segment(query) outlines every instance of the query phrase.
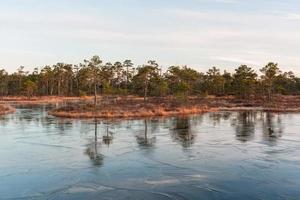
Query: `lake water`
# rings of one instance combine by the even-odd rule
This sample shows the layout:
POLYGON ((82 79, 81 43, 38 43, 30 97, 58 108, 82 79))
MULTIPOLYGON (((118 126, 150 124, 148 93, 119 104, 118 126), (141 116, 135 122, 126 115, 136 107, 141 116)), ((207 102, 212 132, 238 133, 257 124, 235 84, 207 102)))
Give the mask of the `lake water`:
POLYGON ((276 114, 257 112, 231 112, 211 113, 188 117, 140 120, 125 120, 111 121, 77 120, 57 118, 47 115, 47 107, 19 107, 16 113, 0 118, 0 199, 135 199, 139 200, 154 199, 231 199, 300 199, 300 114, 276 114))

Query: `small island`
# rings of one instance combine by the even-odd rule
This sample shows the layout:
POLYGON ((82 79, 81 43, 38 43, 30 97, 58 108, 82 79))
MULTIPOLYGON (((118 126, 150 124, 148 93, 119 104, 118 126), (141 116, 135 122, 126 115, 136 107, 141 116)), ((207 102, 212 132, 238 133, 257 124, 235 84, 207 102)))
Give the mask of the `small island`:
POLYGON ((143 98, 135 97, 102 97, 98 102, 96 107, 91 101, 84 102, 68 103, 64 106, 53 110, 48 113, 57 117, 78 118, 133 118, 154 117, 173 116, 193 114, 198 114, 216 110, 212 107, 209 107, 201 101, 198 102, 197 99, 189 100, 185 102, 178 101, 177 99, 171 97, 167 98, 150 98, 145 102, 143 98), (188 102, 192 104, 188 104, 188 102))
POLYGON ((79 102, 67 103, 63 106, 50 111, 49 114, 57 117, 76 118, 128 118, 161 117, 187 115, 199 114, 207 112, 226 111, 256 111, 279 112, 300 112, 300 96, 276 96, 273 101, 270 102, 263 99, 240 99, 233 96, 217 97, 209 96, 211 97, 190 97, 184 100, 173 97, 163 98, 149 98, 145 102, 143 98, 135 97, 99 97, 99 98, 96 108, 91 100, 84 102, 83 101, 79 102))

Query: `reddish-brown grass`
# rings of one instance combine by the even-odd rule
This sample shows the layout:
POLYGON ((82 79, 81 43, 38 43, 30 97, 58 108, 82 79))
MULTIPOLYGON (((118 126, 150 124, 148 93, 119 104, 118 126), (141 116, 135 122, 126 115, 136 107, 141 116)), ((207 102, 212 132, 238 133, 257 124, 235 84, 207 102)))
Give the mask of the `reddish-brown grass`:
POLYGON ((78 97, 72 97, 54 96, 36 96, 28 98, 27 96, 2 96, 1 98, 0 96, 0 101, 1 103, 5 103, 9 102, 9 103, 22 105, 31 104, 50 104, 59 103, 67 101, 87 101, 92 99, 93 97, 88 96, 78 97))
POLYGON ((205 98, 194 97, 190 97, 184 101, 180 101, 173 97, 159 98, 149 98, 147 102, 143 102, 143 98, 133 97, 101 98, 96 110, 91 102, 82 104, 77 103, 71 104, 51 111, 50 114, 60 117, 81 118, 91 118, 95 117, 100 118, 130 118, 153 117, 175 116, 180 115, 198 114, 200 113, 216 111, 232 111, 255 110, 278 112, 300 112, 300 96, 282 96, 274 97, 272 102, 265 101, 263 98, 243 99, 238 99, 232 96, 220 97, 214 97, 210 96, 205 98))
MULTIPOLYGON (((204 98, 200 97, 190 97, 184 100, 183 99, 179 100, 174 97, 156 98, 149 98, 147 102, 144 102, 143 98, 134 96, 98 96, 98 105, 96 109, 94 109, 93 102, 93 97, 59 97, 55 96, 33 97, 29 99, 24 96, 22 97, 0 97, 0 103, 25 104, 45 104, 60 103, 64 102, 64 106, 49 112, 52 115, 60 117, 79 118, 130 118, 153 117, 175 116, 180 115, 198 114, 201 113, 221 110, 222 111, 242 111, 255 110, 275 112, 300 112, 300 96, 275 96, 270 103, 262 98, 240 99, 231 96, 219 97, 209 96, 204 98)), ((6 106, 6 108, 0 108, 0 113, 5 114, 13 111, 14 109, 6 106)))
POLYGON ((6 105, 0 105, 0 115, 3 115, 15 112, 15 109, 13 107, 6 105))
POLYGON ((192 114, 197 114, 216 110, 216 107, 209 107, 203 103, 206 102, 198 98, 191 98, 185 101, 178 101, 175 97, 157 98, 149 98, 147 102, 144 102, 143 98, 135 97, 123 97, 111 98, 102 98, 99 103, 96 109, 94 107, 92 103, 83 103, 85 104, 74 103, 51 111, 50 114, 56 116, 60 117, 81 118, 91 118, 95 117, 100 118, 132 118, 153 117, 160 116, 158 117, 169 116, 185 115, 192 114))

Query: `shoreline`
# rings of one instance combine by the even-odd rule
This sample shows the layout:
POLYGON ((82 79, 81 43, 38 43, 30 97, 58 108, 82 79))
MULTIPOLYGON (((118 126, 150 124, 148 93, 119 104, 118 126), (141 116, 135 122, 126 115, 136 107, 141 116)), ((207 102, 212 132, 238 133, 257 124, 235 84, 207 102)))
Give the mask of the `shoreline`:
POLYGON ((54 104, 67 102, 71 102, 88 101, 94 98, 90 96, 77 97, 73 97, 57 96, 49 96, 33 97, 29 98, 24 96, 6 96, 0 98, 0 104, 6 104, 25 105, 37 105, 54 104))
POLYGON ((16 109, 9 105, 0 105, 0 116, 1 116, 13 113, 17 110, 16 109))
POLYGON ((190 97, 186 102, 178 102, 174 97, 159 99, 150 99, 145 103, 141 98, 131 99, 124 99, 120 98, 117 102, 109 103, 98 107, 96 112, 91 105, 87 106, 73 105, 63 107, 50 111, 49 114, 57 117, 72 118, 88 118, 119 119, 157 117, 163 117, 182 116, 206 113, 210 112, 243 111, 285 113, 300 113, 300 96, 279 96, 271 102, 266 102, 262 99, 240 99, 230 96, 224 97, 207 97, 203 98, 195 97, 190 97))
POLYGON ((125 115, 119 114, 114 115, 109 113, 105 114, 100 113, 95 115, 91 112, 85 112, 77 113, 75 112, 71 113, 55 111, 49 111, 48 114, 57 117, 61 118, 80 119, 90 119, 94 118, 101 119, 131 119, 152 118, 159 118, 170 117, 185 116, 202 114, 206 113, 221 112, 261 112, 282 113, 300 113, 300 109, 278 109, 274 108, 254 107, 241 107, 231 108, 224 107, 220 108, 217 108, 203 109, 199 111, 191 111, 189 112, 187 108, 185 112, 178 112, 163 114, 145 114, 147 115, 141 114, 129 114, 125 115))
POLYGON ((75 112, 53 111, 49 111, 48 114, 53 116, 63 118, 84 119, 90 119, 94 118, 101 119, 133 119, 150 118, 154 118, 182 116, 194 115, 212 112, 217 112, 220 110, 213 108, 187 108, 181 111, 164 112, 162 113, 158 111, 160 113, 146 111, 148 112, 144 113, 146 112, 131 112, 124 114, 123 115, 122 110, 119 114, 107 113, 98 113, 94 114, 93 112, 79 112, 81 113, 75 112))
POLYGON ((222 111, 227 112, 225 111, 231 112, 229 111, 236 112, 250 111, 253 112, 264 112, 281 113, 300 113, 300 108, 295 109, 291 108, 277 108, 259 107, 241 107, 229 108, 223 107, 225 108, 219 108, 219 111, 222 111))
POLYGON ((155 98, 149 98, 147 102, 144 102, 143 98, 134 96, 98 96, 98 108, 95 112, 93 105, 93 96, 79 97, 69 97, 46 96, 42 97, 34 97, 30 99, 26 97, 4 97, 0 98, 0 103, 2 103, 2 111, 0 110, 0 115, 12 113, 16 110, 12 105, 34 105, 57 104, 61 106, 49 111, 48 114, 56 117, 67 118, 79 118, 120 119, 151 118, 156 117, 164 117, 183 116, 199 114, 211 112, 241 111, 287 113, 300 113, 300 96, 278 96, 271 102, 266 102, 262 99, 239 99, 232 96, 215 97, 211 96, 205 97, 189 97, 184 101, 176 99, 175 97, 155 98))

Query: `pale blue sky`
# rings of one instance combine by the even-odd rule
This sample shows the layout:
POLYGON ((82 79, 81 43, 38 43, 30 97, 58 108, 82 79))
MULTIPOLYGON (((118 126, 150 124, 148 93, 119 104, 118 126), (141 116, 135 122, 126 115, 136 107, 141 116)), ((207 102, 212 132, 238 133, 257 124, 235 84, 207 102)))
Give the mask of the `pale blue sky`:
POLYGON ((150 59, 154 59, 165 66, 186 64, 201 71, 205 71, 210 67, 215 66, 232 70, 241 64, 247 64, 257 69, 270 61, 278 62, 284 70, 293 70, 300 74, 300 0, 96 0, 12 0, 6 1, 0 0, 0 67, 12 72, 20 65, 24 65, 28 70, 46 65, 51 65, 57 62, 79 63, 95 54, 99 55, 105 61, 120 61, 130 58, 137 64, 142 64, 150 59))

